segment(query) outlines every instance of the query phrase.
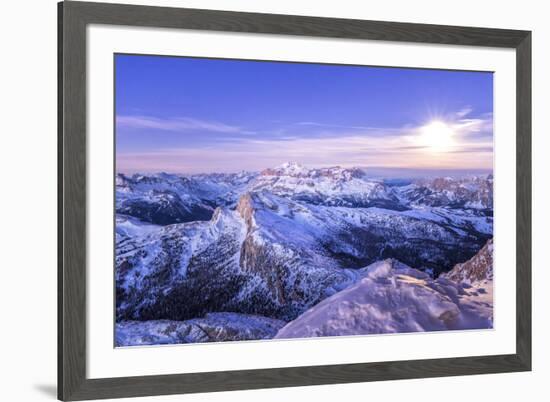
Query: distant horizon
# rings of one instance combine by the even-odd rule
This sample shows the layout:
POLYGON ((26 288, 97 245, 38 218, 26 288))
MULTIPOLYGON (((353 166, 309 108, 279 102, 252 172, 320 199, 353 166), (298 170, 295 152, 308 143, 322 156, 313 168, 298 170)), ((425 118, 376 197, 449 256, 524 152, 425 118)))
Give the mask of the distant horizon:
POLYGON ((379 168, 453 171, 462 170, 493 170, 493 73, 479 72, 336 65, 117 54, 115 84, 116 165, 118 170, 128 172, 176 172, 180 174, 196 174, 214 172, 257 171, 296 159, 306 166, 375 166, 379 168))
MULTIPOLYGON (((299 163, 306 168, 311 169, 334 168, 338 167, 346 169, 356 168, 364 170, 366 175, 370 177, 374 177, 398 179, 451 176, 462 175, 474 175, 493 174, 494 169, 490 168, 484 169, 450 169, 428 168, 413 168, 391 167, 369 166, 352 166, 332 165, 325 165, 311 166, 299 163)), ((264 170, 281 166, 281 164, 274 166, 267 166, 261 169, 257 170, 214 171, 191 172, 177 171, 126 171, 117 169, 115 174, 134 175, 144 175, 167 174, 187 176, 211 174, 227 174, 250 173, 259 173, 264 170)))

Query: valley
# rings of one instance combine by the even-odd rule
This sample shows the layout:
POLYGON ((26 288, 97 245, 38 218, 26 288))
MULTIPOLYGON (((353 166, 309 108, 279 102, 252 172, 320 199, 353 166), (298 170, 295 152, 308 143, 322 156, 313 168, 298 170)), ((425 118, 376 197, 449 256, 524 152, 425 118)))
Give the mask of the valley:
POLYGON ((492 328, 492 261, 493 213, 493 179, 491 175, 404 180, 397 185, 369 176, 369 169, 336 167, 308 168, 296 163, 285 164, 258 172, 222 173, 191 175, 159 174, 130 176, 119 173, 116 178, 115 276, 116 280, 116 345, 121 346, 166 343, 212 342, 260 339, 482 328, 492 328))

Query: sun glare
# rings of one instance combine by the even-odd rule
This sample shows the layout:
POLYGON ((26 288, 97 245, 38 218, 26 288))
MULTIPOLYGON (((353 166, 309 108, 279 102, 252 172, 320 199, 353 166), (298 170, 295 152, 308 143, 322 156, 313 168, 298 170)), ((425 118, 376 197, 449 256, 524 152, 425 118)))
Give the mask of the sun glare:
POLYGON ((421 127, 418 139, 420 145, 428 148, 433 151, 440 152, 448 150, 454 145, 454 132, 453 128, 444 122, 440 121, 433 121, 421 127))

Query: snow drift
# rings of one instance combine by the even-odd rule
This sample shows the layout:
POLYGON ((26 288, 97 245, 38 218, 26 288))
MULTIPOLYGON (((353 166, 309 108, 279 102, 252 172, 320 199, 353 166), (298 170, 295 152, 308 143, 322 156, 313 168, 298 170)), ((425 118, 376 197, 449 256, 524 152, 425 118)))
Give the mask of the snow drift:
MULTIPOLYGON (((298 338, 307 337, 372 334, 492 328, 492 277, 479 281, 474 285, 464 282, 455 282, 444 277, 434 280, 426 274, 392 259, 388 259, 373 264, 365 268, 364 277, 354 285, 324 300, 281 329, 275 338, 298 338)), ((484 258, 476 256, 478 260, 484 258)))

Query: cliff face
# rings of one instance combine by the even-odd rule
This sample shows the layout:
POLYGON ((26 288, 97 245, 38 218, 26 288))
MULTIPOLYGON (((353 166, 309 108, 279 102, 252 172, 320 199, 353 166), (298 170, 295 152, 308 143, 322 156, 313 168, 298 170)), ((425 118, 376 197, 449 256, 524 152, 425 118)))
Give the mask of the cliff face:
POLYGON ((476 283, 486 281, 492 281, 493 277, 493 239, 490 239, 480 251, 468 261, 458 264, 450 271, 443 276, 449 279, 458 282, 476 283))
POLYGON ((250 193, 246 193, 240 197, 237 204, 236 210, 241 217, 246 223, 247 227, 247 231, 251 231, 253 229, 254 223, 253 219, 254 209, 252 198, 252 196, 250 193))
POLYGON ((246 224, 246 234, 241 246, 239 262, 241 271, 250 277, 255 286, 247 286, 243 292, 255 292, 261 290, 272 302, 282 319, 293 319, 306 308, 321 301, 333 287, 350 283, 350 274, 345 270, 338 270, 336 264, 328 258, 318 254, 314 248, 316 240, 313 234, 305 239, 292 222, 302 210, 297 204, 291 203, 286 204, 266 194, 247 193, 240 198, 236 210, 246 224), (313 247, 305 247, 306 243, 313 247))

